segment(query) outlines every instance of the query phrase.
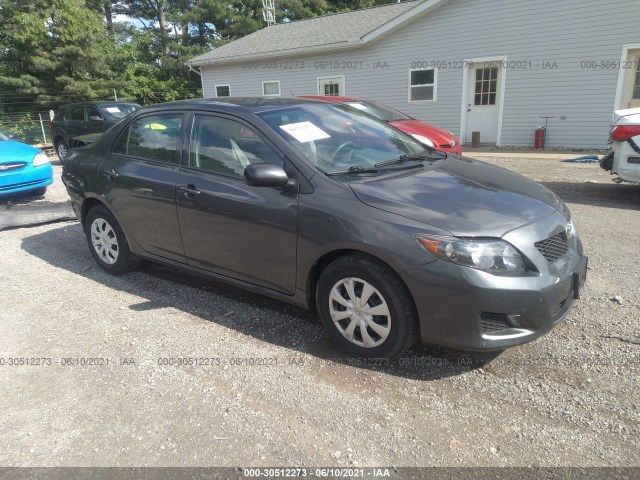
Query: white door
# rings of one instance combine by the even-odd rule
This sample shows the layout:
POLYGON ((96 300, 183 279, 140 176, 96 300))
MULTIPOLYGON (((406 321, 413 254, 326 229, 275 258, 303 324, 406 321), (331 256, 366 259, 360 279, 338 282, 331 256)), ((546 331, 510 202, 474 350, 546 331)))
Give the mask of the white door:
POLYGON ((500 95, 500 78, 501 72, 498 65, 489 62, 485 65, 478 65, 470 69, 467 90, 467 115, 466 120, 465 143, 470 145, 472 137, 472 132, 480 132, 480 143, 496 144, 498 135, 500 95))
POLYGON ((337 76, 335 77, 322 77, 318 78, 318 96, 345 96, 345 76, 337 76))
POLYGON ((634 50, 629 52, 628 59, 624 65, 626 71, 625 86, 626 101, 623 108, 633 108, 640 107, 640 50, 634 50))

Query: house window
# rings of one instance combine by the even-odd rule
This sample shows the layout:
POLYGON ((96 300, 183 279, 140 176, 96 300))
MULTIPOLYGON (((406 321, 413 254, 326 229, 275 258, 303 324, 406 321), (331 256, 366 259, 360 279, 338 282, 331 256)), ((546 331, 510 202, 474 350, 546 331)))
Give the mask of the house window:
POLYGON ((281 96, 280 87, 280 81, 267 81, 262 83, 263 95, 266 96, 281 96))
POLYGON ((437 69, 420 69, 418 70, 410 70, 409 75, 409 102, 436 101, 436 91, 437 69))
POLYGON ((230 85, 218 85, 214 88, 216 88, 216 97, 229 97, 230 95, 230 85))
POLYGON ((480 68, 476 69, 474 104, 476 106, 492 106, 496 104, 497 81, 498 75, 498 67, 488 67, 486 68, 480 68))

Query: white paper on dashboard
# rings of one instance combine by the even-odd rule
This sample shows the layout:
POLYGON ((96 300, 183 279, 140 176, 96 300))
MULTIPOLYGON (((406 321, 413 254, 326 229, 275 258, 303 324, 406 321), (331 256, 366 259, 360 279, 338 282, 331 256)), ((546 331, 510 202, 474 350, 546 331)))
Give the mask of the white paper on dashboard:
POLYGON ((110 113, 119 113, 122 111, 117 107, 106 107, 106 110, 110 113))
POLYGON ((354 108, 365 111, 367 110, 367 107, 364 105, 360 103, 353 102, 352 104, 351 102, 346 104, 354 108))
POLYGON ((279 127, 291 135, 298 141, 302 143, 328 138, 330 138, 330 135, 309 121, 302 122, 283 125, 279 127))

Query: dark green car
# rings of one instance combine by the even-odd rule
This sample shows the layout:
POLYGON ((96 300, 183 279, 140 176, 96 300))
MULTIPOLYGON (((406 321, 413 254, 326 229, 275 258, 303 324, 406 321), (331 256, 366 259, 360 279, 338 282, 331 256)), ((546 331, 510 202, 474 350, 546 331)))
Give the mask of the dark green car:
POLYGON ((91 143, 101 134, 117 123, 129 114, 141 108, 140 104, 125 102, 85 102, 60 106, 50 125, 55 149, 60 160, 64 161, 70 148, 91 143))

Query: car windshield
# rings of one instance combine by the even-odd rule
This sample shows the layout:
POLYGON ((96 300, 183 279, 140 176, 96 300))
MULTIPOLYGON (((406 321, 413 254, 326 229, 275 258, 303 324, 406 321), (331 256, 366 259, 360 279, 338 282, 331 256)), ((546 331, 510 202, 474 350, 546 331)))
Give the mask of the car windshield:
POLYGON ((0 141, 8 141, 9 139, 9 137, 4 134, 1 131, 0 134, 0 141))
POLYGON ((105 110, 111 115, 116 118, 123 118, 129 114, 141 108, 141 106, 137 104, 131 103, 112 103, 108 104, 104 104, 99 106, 105 110))
POLYGON ((395 121, 411 120, 411 117, 384 105, 379 103, 363 100, 359 100, 357 101, 351 101, 345 102, 345 104, 357 109, 364 111, 386 122, 395 121))
POLYGON ((352 168, 372 168, 377 165, 404 157, 414 157, 429 156, 433 153, 411 137, 399 131, 363 112, 337 104, 302 104, 295 106, 263 112, 257 114, 293 147, 312 163, 325 173, 352 168))

